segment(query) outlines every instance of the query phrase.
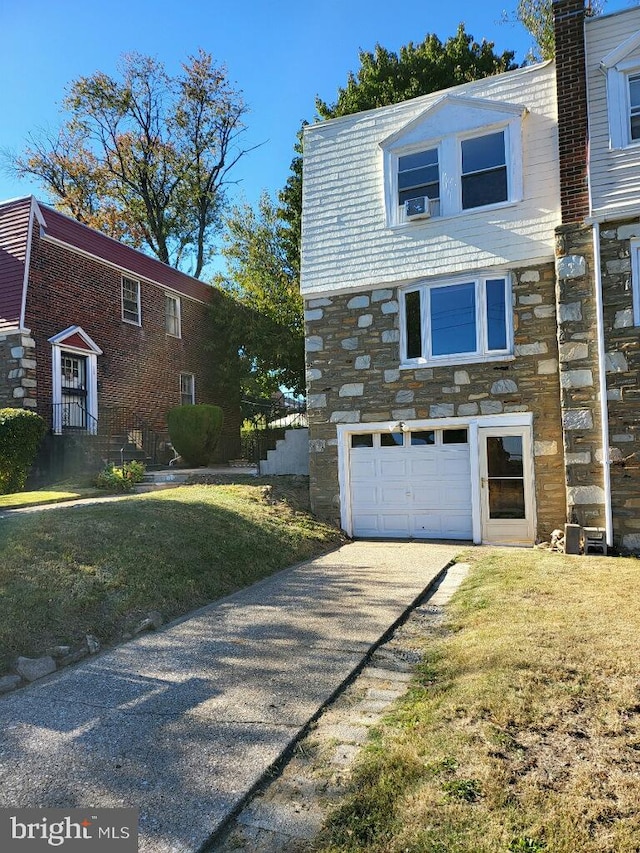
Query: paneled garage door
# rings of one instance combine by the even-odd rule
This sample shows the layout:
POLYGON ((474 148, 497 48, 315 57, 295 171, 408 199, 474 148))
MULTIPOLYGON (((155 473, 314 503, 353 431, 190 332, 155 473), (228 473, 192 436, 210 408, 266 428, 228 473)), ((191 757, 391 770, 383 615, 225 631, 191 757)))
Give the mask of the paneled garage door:
POLYGON ((467 429, 443 429, 406 432, 372 432, 350 435, 350 483, 353 536, 437 539, 472 539, 472 514, 470 461, 467 429))

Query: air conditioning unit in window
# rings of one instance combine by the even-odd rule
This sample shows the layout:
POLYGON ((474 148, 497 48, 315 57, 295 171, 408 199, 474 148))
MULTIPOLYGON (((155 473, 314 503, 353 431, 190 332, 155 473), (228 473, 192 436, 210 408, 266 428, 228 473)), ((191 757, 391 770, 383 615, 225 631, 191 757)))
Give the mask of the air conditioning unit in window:
POLYGON ((404 204, 405 214, 405 220, 410 221, 431 218, 430 200, 428 196, 420 197, 406 200, 404 204))

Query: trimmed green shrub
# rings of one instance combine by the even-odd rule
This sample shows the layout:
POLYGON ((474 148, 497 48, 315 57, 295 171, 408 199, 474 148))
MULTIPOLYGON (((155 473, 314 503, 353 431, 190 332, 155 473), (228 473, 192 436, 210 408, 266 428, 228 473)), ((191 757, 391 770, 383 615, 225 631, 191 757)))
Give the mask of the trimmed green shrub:
POLYGON ((168 428, 171 442, 176 451, 189 466, 202 466, 207 464, 212 457, 218 442, 223 423, 223 411, 219 406, 201 404, 179 406, 170 410, 167 415, 168 428))
POLYGON ((26 409, 4 408, 0 410, 0 494, 9 494, 23 490, 31 466, 35 458, 46 429, 46 423, 39 415, 26 409))
POLYGON ((95 481, 95 485, 99 488, 114 492, 128 492, 133 490, 134 484, 142 481, 144 477, 145 467, 143 463, 133 460, 126 463, 122 466, 108 465, 98 474, 95 481))

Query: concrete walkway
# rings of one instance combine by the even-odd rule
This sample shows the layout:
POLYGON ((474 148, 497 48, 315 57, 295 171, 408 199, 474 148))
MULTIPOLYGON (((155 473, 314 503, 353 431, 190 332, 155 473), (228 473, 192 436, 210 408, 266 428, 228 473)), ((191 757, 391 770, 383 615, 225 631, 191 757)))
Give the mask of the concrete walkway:
POLYGON ((148 634, 17 692, 0 698, 0 806, 83 807, 132 806, 140 808, 140 851, 198 851, 239 806, 310 721, 361 664, 364 658, 459 552, 461 545, 358 542, 349 544, 328 555, 283 571, 154 634, 148 634))

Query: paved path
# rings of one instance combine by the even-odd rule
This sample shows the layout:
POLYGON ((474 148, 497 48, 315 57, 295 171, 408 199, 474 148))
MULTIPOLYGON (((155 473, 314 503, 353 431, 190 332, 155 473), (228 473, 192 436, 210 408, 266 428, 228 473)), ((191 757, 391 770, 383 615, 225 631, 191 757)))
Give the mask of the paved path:
POLYGON ((197 851, 239 805, 320 709, 360 665, 369 651, 419 598, 462 547, 454 545, 358 542, 347 545, 330 554, 281 572, 160 631, 139 638, 70 669, 0 699, 0 807, 139 806, 141 853, 197 851))

